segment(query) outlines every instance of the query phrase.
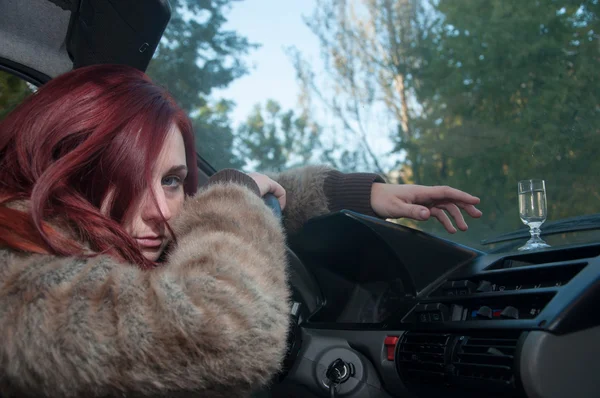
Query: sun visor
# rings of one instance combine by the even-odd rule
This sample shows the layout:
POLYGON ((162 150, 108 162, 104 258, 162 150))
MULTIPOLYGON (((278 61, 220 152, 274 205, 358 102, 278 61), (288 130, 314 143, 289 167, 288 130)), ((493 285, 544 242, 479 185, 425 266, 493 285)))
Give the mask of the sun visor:
POLYGON ((126 64, 145 71, 158 45, 171 16, 171 10, 168 0, 1 0, 0 5, 0 63, 3 69, 15 72, 35 83, 42 83, 74 68, 95 64, 106 63, 126 64))
POLYGON ((72 13, 67 40, 67 50, 74 62, 74 68, 95 64, 108 63, 126 64, 145 71, 158 45, 171 16, 171 9, 168 0, 80 0, 77 9, 72 13))

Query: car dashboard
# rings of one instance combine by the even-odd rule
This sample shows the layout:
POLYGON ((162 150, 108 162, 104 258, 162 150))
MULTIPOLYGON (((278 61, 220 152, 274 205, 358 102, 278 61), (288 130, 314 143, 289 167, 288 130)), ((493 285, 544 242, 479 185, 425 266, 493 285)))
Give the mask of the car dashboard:
POLYGON ((290 263, 291 277, 298 322, 293 363, 279 386, 289 396, 329 396, 328 370, 334 360, 341 359, 349 365, 351 376, 336 386, 336 396, 357 397, 600 397, 600 384, 595 378, 600 371, 600 244, 581 244, 528 252, 507 252, 485 253, 396 224, 347 211, 343 211, 310 221, 288 244, 293 253, 290 263))

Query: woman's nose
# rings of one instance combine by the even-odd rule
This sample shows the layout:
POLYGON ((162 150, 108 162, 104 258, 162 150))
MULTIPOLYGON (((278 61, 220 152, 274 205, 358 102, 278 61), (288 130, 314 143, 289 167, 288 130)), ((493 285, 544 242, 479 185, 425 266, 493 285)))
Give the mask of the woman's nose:
POLYGON ((169 221, 172 217, 172 213, 170 209, 168 201, 164 192, 162 188, 154 191, 154 197, 156 201, 155 202, 151 196, 152 195, 148 195, 145 201, 144 208, 142 216, 145 220, 149 221, 151 220, 156 222, 164 220, 169 221))

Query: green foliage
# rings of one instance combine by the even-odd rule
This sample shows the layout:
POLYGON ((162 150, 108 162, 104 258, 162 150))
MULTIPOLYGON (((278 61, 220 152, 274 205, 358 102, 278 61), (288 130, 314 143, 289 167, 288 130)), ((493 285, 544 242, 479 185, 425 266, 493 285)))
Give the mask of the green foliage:
MULTIPOLYGON (((333 96, 323 96, 324 86, 316 83, 315 75, 297 66, 299 75, 306 78, 311 96, 338 110, 334 115, 359 139, 378 134, 385 128, 395 144, 389 153, 402 155, 401 164, 395 169, 405 181, 429 185, 450 185, 480 196, 484 218, 470 222, 470 233, 456 235, 453 239, 476 245, 480 239, 521 227, 517 209, 516 184, 519 179, 542 178, 547 180, 549 220, 598 212, 600 159, 595 155, 600 139, 600 95, 599 84, 600 6, 598 0, 483 0, 461 1, 391 0, 320 0, 313 16, 307 23, 320 40, 326 81, 333 82, 333 96), (384 113, 392 122, 387 126, 380 123, 363 123, 364 115, 374 111, 384 113)), ((435 221, 417 225, 427 231, 444 234, 435 221)))
MULTIPOLYGON (((237 0, 170 0, 175 12, 148 72, 157 82, 166 86, 193 119, 199 153, 217 168, 242 167, 260 170, 276 170, 324 161, 344 171, 385 171, 389 179, 429 185, 450 185, 482 197, 483 219, 469 222, 470 232, 455 235, 452 239, 475 246, 481 239, 519 228, 515 185, 519 179, 542 178, 547 180, 549 220, 598 212, 600 199, 600 159, 595 153, 600 144, 599 56, 600 40, 600 2, 596 0, 317 0, 316 12, 305 21, 320 41, 324 74, 317 74, 297 49, 290 52, 301 87, 301 110, 284 110, 274 100, 257 106, 239 129, 232 129, 230 118, 233 102, 215 99, 213 89, 222 88, 249 71, 243 59, 256 46, 236 32, 224 30, 227 11, 237 0), (385 134, 393 142, 385 156, 377 155, 371 146, 372 138, 385 134), (315 121, 326 114, 327 130, 315 121)), ((0 72, 0 119, 31 92, 27 85, 17 78, 0 72)), ((415 224, 419 228, 446 236, 436 221, 415 224)))
POLYGON ((243 159, 247 159, 247 165, 254 169, 264 171, 281 171, 285 169, 309 163, 314 156, 316 151, 322 147, 319 138, 321 131, 319 126, 308 121, 306 114, 296 115, 293 110, 283 111, 278 103, 272 100, 267 100, 264 110, 258 103, 238 132, 239 148, 243 159))
POLYGON ((7 114, 24 100, 32 91, 24 80, 6 72, 0 71, 0 120, 4 119, 7 114))
POLYGON ((420 82, 418 98, 424 109, 423 117, 414 120, 414 127, 420 134, 410 142, 412 150, 421 156, 417 174, 425 183, 453 185, 480 195, 485 216, 481 223, 474 224, 472 235, 492 235, 520 227, 517 211, 516 184, 519 179, 542 178, 547 180, 549 220, 598 212, 599 178, 595 170, 600 164, 595 152, 600 143, 599 82, 597 71, 600 64, 598 57, 599 6, 597 1, 544 1, 528 2, 503 0, 499 1, 441 2, 437 8, 440 17, 421 46, 424 61, 416 74, 420 82))
POLYGON ((224 30, 223 26, 227 21, 225 14, 237 0, 171 0, 172 16, 158 48, 147 72, 156 81, 167 87, 182 107, 190 112, 206 105, 207 98, 214 88, 224 88, 234 80, 246 74, 248 70, 243 58, 251 50, 257 47, 235 31, 224 30))
POLYGON ((215 104, 202 107, 194 114, 192 121, 195 133, 197 152, 217 170, 224 168, 242 168, 243 162, 233 153, 234 141, 234 132, 232 128, 229 115, 233 107, 232 101, 221 100, 215 104))
POLYGON ((229 115, 234 105, 231 101, 213 99, 211 95, 213 89, 226 87, 234 80, 249 72, 243 59, 251 50, 257 47, 235 31, 224 30, 223 25, 227 22, 226 13, 237 0, 171 0, 172 16, 161 42, 147 72, 154 80, 167 88, 183 108, 191 114, 196 136, 196 144, 199 154, 213 166, 218 169, 226 167, 241 167, 242 161, 234 154, 233 141, 234 134, 229 115))

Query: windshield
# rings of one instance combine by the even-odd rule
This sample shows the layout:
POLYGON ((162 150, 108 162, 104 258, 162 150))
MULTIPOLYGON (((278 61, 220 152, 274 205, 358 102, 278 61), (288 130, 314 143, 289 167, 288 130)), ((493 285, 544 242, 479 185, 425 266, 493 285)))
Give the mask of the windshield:
MULTIPOLYGON (((600 145, 600 0, 309 0, 285 1, 214 0, 169 0, 174 13, 148 71, 154 80, 168 88, 193 119, 200 156, 217 169, 232 167, 248 171, 281 170, 311 164, 328 164, 344 172, 357 171, 378 172, 390 183, 451 186, 481 197, 482 219, 468 220, 469 232, 449 235, 436 220, 420 223, 403 220, 397 222, 480 249, 481 241, 524 227, 519 217, 517 181, 527 179, 545 179, 547 195, 547 222, 600 212, 600 157, 596 154, 600 145)), ((5 73, 0 73, 0 119, 32 91, 32 87, 5 73)))
POLYGON ((174 16, 150 69, 150 74, 169 88, 195 119, 199 153, 216 168, 237 167, 249 171, 278 170, 323 162, 344 171, 377 171, 390 182, 453 186, 481 197, 482 220, 469 220, 470 231, 449 236, 435 220, 423 223, 399 222, 479 249, 481 240, 524 227, 519 218, 517 181, 535 178, 546 180, 548 221, 600 212, 600 157, 596 154, 600 145, 600 6, 598 0, 491 0, 471 1, 388 0, 214 1, 211 10, 203 7, 205 1, 173 0, 174 16))

